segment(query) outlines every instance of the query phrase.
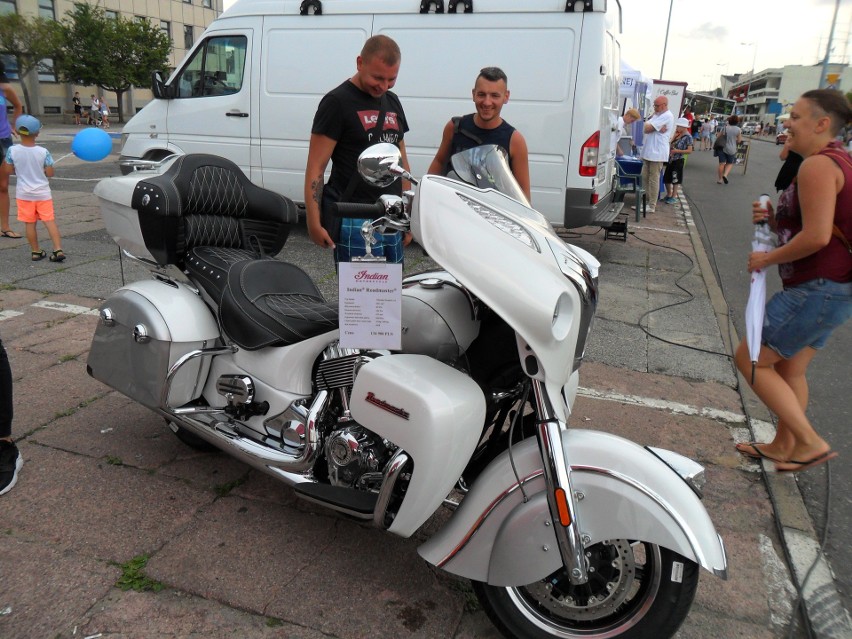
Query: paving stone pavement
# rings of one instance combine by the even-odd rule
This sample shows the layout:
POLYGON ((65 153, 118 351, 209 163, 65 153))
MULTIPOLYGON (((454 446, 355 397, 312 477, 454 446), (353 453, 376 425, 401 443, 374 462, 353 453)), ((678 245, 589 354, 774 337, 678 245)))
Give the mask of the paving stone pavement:
MULTIPOLYGON (((65 190, 58 194, 57 209, 68 259, 64 264, 30 263, 24 241, 3 240, 0 246, 0 333, 9 353, 15 384, 15 435, 25 461, 17 487, 0 499, 0 636, 4 639, 106 637, 366 638, 371 637, 498 638, 467 584, 422 562, 415 549, 449 515, 441 510, 410 539, 400 539, 296 499, 292 490, 222 454, 194 452, 172 435, 161 418, 89 377, 84 369, 99 302, 120 284, 122 267, 127 281, 145 276, 144 270, 119 258, 103 229, 92 194, 65 190), (138 573, 128 564, 139 557, 146 563, 138 573)), ((581 375, 581 388, 570 425, 616 433, 643 444, 666 447, 693 458, 707 467, 708 484, 704 502, 727 546, 730 578, 725 582, 703 572, 693 610, 677 635, 683 639, 730 637, 768 638, 786 636, 795 594, 761 467, 736 454, 732 444, 750 436, 725 340, 682 208, 660 203, 653 215, 631 225, 627 242, 607 240, 595 228, 561 232, 564 238, 591 251, 601 262, 601 301, 581 375)), ((282 255, 307 269, 329 297, 336 297, 332 261, 297 230, 282 255)), ((416 246, 408 251, 407 270, 421 270, 431 263, 416 246)))

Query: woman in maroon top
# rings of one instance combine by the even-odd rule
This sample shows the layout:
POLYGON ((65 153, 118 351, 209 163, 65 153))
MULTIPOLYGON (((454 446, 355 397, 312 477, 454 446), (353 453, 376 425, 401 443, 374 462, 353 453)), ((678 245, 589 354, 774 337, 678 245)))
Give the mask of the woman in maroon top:
MULTIPOLYGON (((784 288, 767 303, 761 349, 752 388, 778 419, 776 435, 772 442, 737 444, 737 450, 746 456, 771 459, 779 472, 796 472, 819 465, 837 456, 814 429, 805 414, 808 400, 807 369, 818 350, 824 346, 832 331, 852 316, 852 255, 845 238, 852 238, 852 158, 835 139, 840 129, 852 121, 852 108, 842 93, 830 90, 807 91, 795 104, 787 124, 790 148, 805 158, 794 181, 781 195, 774 217, 756 202, 752 205, 754 222, 767 221, 778 236, 778 247, 768 252, 752 252, 748 260, 749 273, 777 264, 784 288)), ((744 339, 738 347, 734 360, 746 379, 751 379, 751 362, 747 345, 744 339)))

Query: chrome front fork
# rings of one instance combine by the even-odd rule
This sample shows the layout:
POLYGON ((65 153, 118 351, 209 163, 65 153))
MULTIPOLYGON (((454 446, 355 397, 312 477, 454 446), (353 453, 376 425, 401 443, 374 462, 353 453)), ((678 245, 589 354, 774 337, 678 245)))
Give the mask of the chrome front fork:
POLYGON ((532 386, 536 407, 536 434, 543 462, 548 502, 561 557, 571 583, 575 585, 588 583, 588 577, 583 542, 575 504, 575 497, 571 485, 571 469, 565 458, 562 442, 562 434, 566 427, 557 417, 543 384, 537 380, 532 380, 532 386))

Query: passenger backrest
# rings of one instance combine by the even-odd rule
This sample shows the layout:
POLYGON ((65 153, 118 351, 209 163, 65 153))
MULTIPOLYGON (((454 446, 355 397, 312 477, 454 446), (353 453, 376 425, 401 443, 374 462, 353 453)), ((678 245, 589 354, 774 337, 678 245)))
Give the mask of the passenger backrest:
POLYGON ((191 154, 178 157, 164 173, 137 183, 132 198, 132 207, 138 211, 140 227, 147 248, 159 264, 175 264, 182 268, 188 251, 197 246, 213 246, 249 250, 261 250, 267 255, 276 255, 285 244, 291 225, 298 221, 296 205, 288 198, 254 185, 233 162, 221 157, 205 154, 191 154))

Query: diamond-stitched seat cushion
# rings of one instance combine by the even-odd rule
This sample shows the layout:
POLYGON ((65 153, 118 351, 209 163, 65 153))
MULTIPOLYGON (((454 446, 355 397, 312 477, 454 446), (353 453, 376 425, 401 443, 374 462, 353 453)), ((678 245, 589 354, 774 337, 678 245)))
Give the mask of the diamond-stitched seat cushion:
POLYGON ((218 303, 227 282, 227 275, 230 267, 239 262, 256 258, 256 254, 249 250, 210 246, 200 246, 190 250, 185 261, 185 269, 193 280, 205 290, 214 301, 218 303))
POLYGON ((265 259, 239 262, 230 267, 219 307, 219 321, 225 334, 237 345, 247 350, 254 350, 268 346, 280 346, 292 344, 320 334, 335 330, 338 326, 338 303, 328 303, 307 274, 297 266, 275 260, 265 259))
POLYGON ((174 264, 183 268, 188 254, 195 247, 208 246, 248 250, 259 248, 267 255, 274 256, 282 249, 292 224, 298 222, 297 209, 293 202, 277 193, 258 187, 247 178, 236 164, 224 158, 206 154, 190 154, 178 157, 164 173, 141 180, 136 184, 132 198, 132 207, 138 211, 140 226, 146 247, 160 265, 174 264))

